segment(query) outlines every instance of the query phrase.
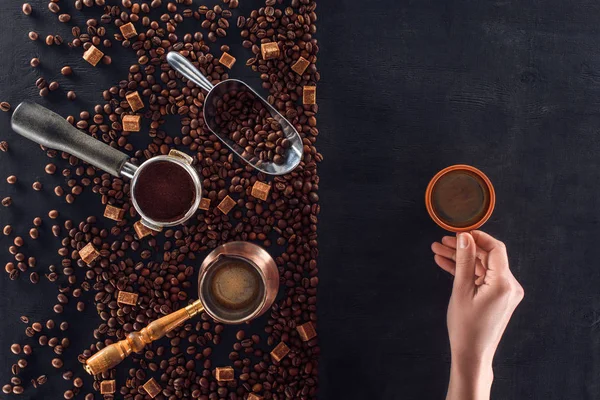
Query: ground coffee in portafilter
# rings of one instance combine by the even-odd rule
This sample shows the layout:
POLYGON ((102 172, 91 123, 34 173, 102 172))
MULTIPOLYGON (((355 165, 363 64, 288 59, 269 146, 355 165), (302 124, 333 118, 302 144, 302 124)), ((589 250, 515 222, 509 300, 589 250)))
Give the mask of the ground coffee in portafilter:
POLYGON ((484 217, 489 206, 490 198, 489 190, 485 182, 477 175, 467 171, 461 170, 456 170, 443 175, 435 184, 432 191, 432 199, 433 207, 437 216, 445 223, 451 226, 459 228, 470 226, 478 222, 484 217))
POLYGON ((155 221, 166 223, 176 221, 184 217, 193 204, 196 197, 196 191, 194 182, 188 171, 174 162, 158 161, 142 167, 134 188, 134 195, 139 207, 147 217, 155 221))
POLYGON ((199 289, 203 294, 203 301, 206 308, 210 310, 217 316, 229 320, 243 319, 255 311, 260 307, 264 297, 265 288, 263 280, 257 268, 246 260, 235 257, 223 257, 211 267, 199 289))

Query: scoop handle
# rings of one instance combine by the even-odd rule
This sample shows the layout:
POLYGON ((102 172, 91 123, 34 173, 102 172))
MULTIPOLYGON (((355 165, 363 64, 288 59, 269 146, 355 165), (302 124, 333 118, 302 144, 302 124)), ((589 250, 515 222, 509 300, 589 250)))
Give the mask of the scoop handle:
POLYGON ((37 143, 46 147, 66 152, 115 176, 120 176, 122 167, 129 158, 126 154, 80 131, 66 121, 63 117, 40 105, 29 101, 24 101, 17 106, 12 115, 11 124, 13 131, 37 143))
POLYGON ((188 79, 192 81, 197 85, 209 92, 213 89, 214 85, 188 60, 176 51, 172 51, 167 54, 167 61, 170 66, 181 74, 188 79))

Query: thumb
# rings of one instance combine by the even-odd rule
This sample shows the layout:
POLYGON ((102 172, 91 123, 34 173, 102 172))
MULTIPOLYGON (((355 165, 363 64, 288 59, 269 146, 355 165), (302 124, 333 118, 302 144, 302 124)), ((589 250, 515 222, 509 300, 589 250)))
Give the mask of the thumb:
POLYGON ((472 236, 470 233, 459 233, 457 236, 456 261, 456 268, 454 284, 454 290, 467 291, 474 290, 475 286, 476 252, 476 245, 472 236))

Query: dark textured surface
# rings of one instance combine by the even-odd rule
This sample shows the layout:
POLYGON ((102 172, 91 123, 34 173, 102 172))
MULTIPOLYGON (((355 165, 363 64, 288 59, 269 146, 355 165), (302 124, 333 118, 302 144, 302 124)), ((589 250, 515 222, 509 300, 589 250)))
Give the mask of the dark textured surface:
POLYGON ((599 32, 600 6, 590 0, 534 2, 472 1, 323 1, 319 8, 321 54, 319 67, 324 77, 319 87, 320 147, 326 161, 321 165, 320 278, 321 397, 325 399, 439 399, 444 397, 449 369, 449 351, 444 318, 452 280, 434 265, 429 246, 444 234, 428 218, 422 198, 429 179, 440 169, 456 162, 479 166, 494 182, 498 200, 495 213, 483 228, 507 243, 512 270, 525 289, 525 299, 515 313, 495 359, 494 399, 600 399, 598 315, 600 296, 599 245, 600 179, 600 69, 599 32))
MULTIPOLYGON (((495 359, 494 399, 600 399, 599 339, 600 273, 597 267, 600 205, 600 139, 600 51, 598 46, 600 6, 591 0, 535 2, 391 1, 323 0, 319 6, 320 70, 323 77, 318 89, 320 138, 318 145, 326 160, 320 165, 321 180, 319 326, 321 348, 321 399, 443 399, 449 370, 449 351, 444 318, 452 280, 434 266, 428 245, 444 234, 428 219, 422 197, 429 178, 441 168, 454 163, 469 163, 481 168, 494 182, 498 200, 495 213, 484 228, 507 243, 513 271, 527 293, 513 318, 495 359)), ((25 33, 34 26, 41 34, 59 30, 68 38, 66 27, 47 17, 44 2, 31 1, 43 13, 27 18, 20 13, 20 2, 4 2, 0 17, 4 39, 0 44, 0 98, 16 105, 21 99, 37 97, 33 83, 39 74, 28 66, 29 58, 40 55, 45 78, 60 77, 61 56, 76 70, 73 79, 60 79, 63 89, 41 102, 64 115, 88 108, 100 100, 100 90, 122 79, 133 56, 115 47, 110 55, 124 55, 110 67, 89 68, 80 58, 80 53, 29 42, 25 33), (79 101, 69 105, 62 90, 76 89, 79 101)), ((7 114, 0 113, 0 137, 12 145, 9 154, 2 153, 0 191, 20 202, 0 213, 0 224, 11 223, 26 233, 33 217, 63 203, 50 192, 63 178, 42 176, 46 158, 35 146, 10 131, 7 114), (29 184, 40 177, 46 186, 44 192, 32 192, 29 184), (5 184, 4 177, 15 172, 22 180, 15 187, 5 184)), ((9 344, 24 337, 20 314, 41 319, 50 315, 56 289, 46 282, 33 286, 24 280, 10 283, 5 275, 0 278, 3 303, 0 313, 0 379, 3 384, 16 357, 9 355, 9 344)), ((65 217, 77 220, 102 210, 97 198, 83 196, 65 217)), ((90 328, 99 322, 92 311, 78 317, 82 326, 69 334, 80 333, 72 347, 81 348, 92 340, 90 328)), ((59 377, 44 387, 38 398, 59 398, 67 386, 59 377)), ((243 77, 244 65, 235 65, 232 76, 243 77)), ((57 254, 49 254, 40 264, 56 263, 57 254)), ((29 246, 44 248, 41 240, 29 246)), ((49 356, 47 351, 32 357, 49 356)))

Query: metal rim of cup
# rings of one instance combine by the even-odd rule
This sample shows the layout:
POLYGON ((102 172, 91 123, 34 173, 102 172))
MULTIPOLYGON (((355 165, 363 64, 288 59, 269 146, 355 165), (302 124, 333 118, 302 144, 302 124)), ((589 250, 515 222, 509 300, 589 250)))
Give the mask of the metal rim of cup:
POLYGON ((198 296, 204 307, 204 311, 212 318, 217 321, 228 324, 240 324, 254 319, 261 315, 265 310, 265 305, 268 299, 268 279, 263 270, 257 266, 255 262, 245 255, 237 251, 236 246, 253 246, 252 251, 257 252, 257 255, 274 263, 274 261, 267 251, 261 247, 248 242, 230 242, 215 248, 205 259, 201 267, 200 273, 198 277, 198 296), (208 308, 205 299, 202 287, 204 280, 211 268, 215 266, 222 257, 235 257, 243 260, 248 263, 257 270, 263 282, 264 290, 261 300, 252 313, 242 318, 233 320, 221 317, 208 308))
POLYGON ((196 170, 190 165, 181 160, 176 157, 165 155, 160 155, 149 159, 140 165, 135 172, 131 182, 131 186, 130 190, 132 202, 134 207, 140 216, 144 225, 151 229, 174 226, 182 223, 186 221, 194 215, 198 208, 202 197, 202 187, 200 179, 196 170), (135 187, 140 174, 148 165, 161 161, 172 162, 186 170, 194 183, 194 188, 196 193, 195 200, 185 215, 181 218, 175 221, 163 222, 154 220, 146 215, 141 209, 135 197, 135 187))
POLYGON ((425 195, 425 202, 428 213, 435 223, 442 228, 451 232, 467 232, 475 230, 482 226, 486 222, 488 221, 494 211, 496 198, 495 191, 490 179, 480 170, 472 166, 464 164, 456 164, 445 168, 438 172, 430 181, 427 187, 425 195), (482 218, 472 225, 464 227, 455 227, 444 222, 436 213, 433 207, 432 196, 434 187, 440 178, 450 172, 457 171, 461 171, 459 170, 470 172, 476 175, 483 180, 486 185, 489 195, 489 204, 485 213, 482 218))
POLYGON ((260 303, 257 304, 252 313, 244 317, 236 319, 230 319, 222 317, 209 308, 206 301, 202 287, 205 283, 204 276, 205 278, 215 265, 217 265, 219 260, 224 257, 235 258, 242 260, 252 266, 259 274, 263 283, 264 290, 266 293, 266 283, 265 285, 266 278, 261 270, 256 265, 252 260, 235 255, 222 255, 213 261, 202 273, 202 279, 199 279, 199 285, 198 289, 199 293, 199 297, 204 307, 204 311, 212 318, 218 321, 228 324, 239 324, 256 318, 264 306, 266 299, 265 293, 263 293, 260 303))

